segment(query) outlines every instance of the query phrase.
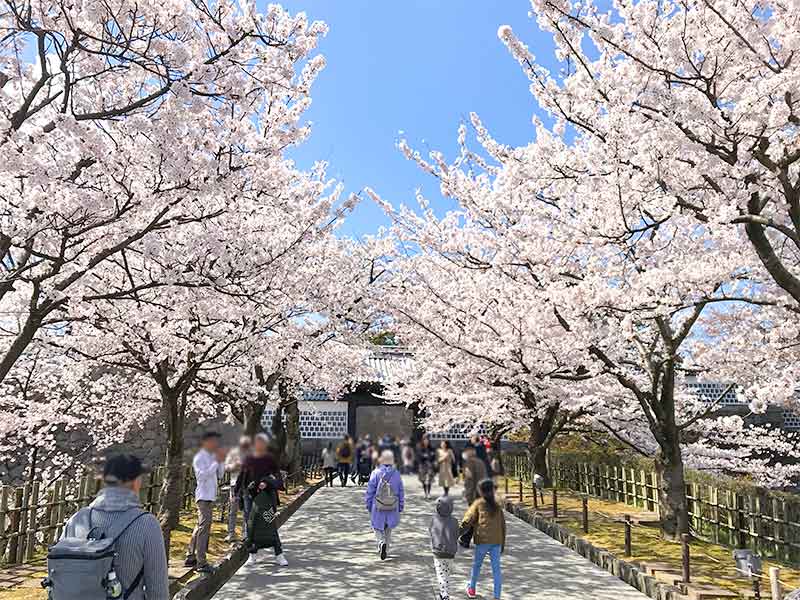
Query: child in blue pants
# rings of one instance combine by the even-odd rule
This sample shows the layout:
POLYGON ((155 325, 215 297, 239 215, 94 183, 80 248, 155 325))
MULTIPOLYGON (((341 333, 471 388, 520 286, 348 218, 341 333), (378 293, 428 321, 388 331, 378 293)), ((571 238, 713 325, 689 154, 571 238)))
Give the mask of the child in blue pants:
POLYGON ((490 479, 485 479, 479 483, 478 489, 480 496, 469 508, 461 522, 461 532, 472 527, 475 550, 470 581, 467 588, 467 598, 477 598, 476 587, 482 564, 487 553, 491 561, 495 600, 499 600, 501 596, 502 586, 501 555, 504 550, 506 535, 506 525, 503 511, 496 501, 494 482, 490 479))

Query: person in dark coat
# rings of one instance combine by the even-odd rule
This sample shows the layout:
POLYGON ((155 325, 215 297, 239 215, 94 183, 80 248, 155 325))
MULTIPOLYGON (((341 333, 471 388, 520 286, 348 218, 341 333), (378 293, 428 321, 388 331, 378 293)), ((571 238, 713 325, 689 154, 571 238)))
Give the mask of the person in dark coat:
POLYGON ((437 464, 436 461, 436 451, 432 446, 429 439, 426 435, 421 441, 417 451, 418 471, 418 475, 423 487, 424 495, 427 500, 430 497, 431 489, 437 464))
POLYGON ((279 504, 279 491, 284 489, 283 481, 277 461, 269 447, 269 438, 264 434, 260 434, 255 437, 252 455, 245 459, 237 485, 252 499, 252 508, 249 515, 248 534, 245 543, 250 553, 248 564, 256 564, 259 549, 271 547, 274 549, 276 563, 281 566, 288 566, 288 562, 284 554, 277 528, 273 525, 279 504))

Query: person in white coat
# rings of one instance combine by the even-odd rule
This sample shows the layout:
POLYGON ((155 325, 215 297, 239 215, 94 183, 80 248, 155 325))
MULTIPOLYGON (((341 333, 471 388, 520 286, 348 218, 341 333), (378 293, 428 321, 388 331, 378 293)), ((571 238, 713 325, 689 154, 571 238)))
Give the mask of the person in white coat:
POLYGON ((225 450, 220 445, 220 434, 216 432, 206 432, 201 439, 201 448, 193 458, 193 469, 196 480, 195 501, 197 507, 198 521, 194 529, 187 552, 187 556, 184 565, 190 567, 195 567, 198 572, 209 573, 214 569, 208 564, 206 556, 210 538, 212 519, 212 508, 218 494, 218 482, 224 471, 225 450))

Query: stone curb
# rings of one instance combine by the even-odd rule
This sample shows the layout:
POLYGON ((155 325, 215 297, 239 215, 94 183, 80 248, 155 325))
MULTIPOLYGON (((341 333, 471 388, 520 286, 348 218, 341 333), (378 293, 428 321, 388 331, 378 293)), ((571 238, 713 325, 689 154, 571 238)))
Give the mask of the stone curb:
POLYGON ((595 546, 589 542, 553 521, 542 516, 525 507, 508 501, 506 505, 506 510, 572 550, 654 600, 680 600, 684 597, 679 588, 660 582, 640 569, 635 563, 628 562, 617 557, 606 550, 595 546))
MULTIPOLYGON (((239 545, 223 559, 214 565, 215 569, 212 574, 191 581, 173 597, 173 600, 208 600, 231 578, 247 559, 248 553, 243 545, 239 545)), ((288 505, 279 512, 276 519, 278 529, 320 488, 324 485, 324 479, 310 486, 306 489, 288 505)))

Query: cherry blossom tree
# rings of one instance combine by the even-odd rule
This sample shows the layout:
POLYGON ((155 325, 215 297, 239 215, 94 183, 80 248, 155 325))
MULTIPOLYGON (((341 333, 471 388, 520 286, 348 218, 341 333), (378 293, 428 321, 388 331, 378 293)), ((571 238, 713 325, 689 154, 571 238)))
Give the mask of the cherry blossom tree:
MULTIPOLYGON (((124 0, 41 3, 7 0, 0 15, 3 38, 0 44, 0 148, 5 159, 0 170, 0 310, 5 336, 0 355, 0 382, 42 330, 60 329, 83 304, 114 297, 131 299, 142 289, 132 285, 104 289, 93 273, 106 263, 124 264, 132 254, 148 253, 153 235, 207 221, 224 212, 229 201, 258 178, 279 175, 282 150, 304 138, 309 129, 299 121, 309 100, 309 88, 325 61, 320 57, 308 58, 325 26, 272 5, 261 15, 252 4, 185 2, 181 0, 130 2, 124 0)), ((141 284, 151 289, 171 282, 161 279, 141 284)))
MULTIPOLYGON (((521 312, 541 326, 550 351, 561 364, 571 365, 571 379, 590 380, 595 389, 586 397, 620 401, 632 415, 613 410, 596 422, 615 432, 633 419, 646 426, 661 483, 660 500, 664 532, 671 537, 689 531, 684 474, 684 454, 698 447, 708 454, 708 448, 696 443, 699 430, 711 431, 710 423, 719 418, 719 399, 712 399, 705 409, 687 415, 678 397, 686 394, 686 373, 700 371, 722 377, 733 375, 748 391, 762 387, 773 390, 787 379, 753 358, 771 351, 774 330, 767 311, 780 304, 757 268, 742 268, 739 253, 711 228, 699 228, 694 218, 672 219, 668 224, 654 223, 649 213, 621 214, 616 196, 590 196, 588 191, 564 184, 562 172, 552 166, 554 152, 563 151, 564 141, 541 128, 535 143, 521 149, 508 148, 494 141, 477 118, 472 119, 482 153, 470 152, 465 145, 466 129, 461 130, 462 155, 451 166, 435 151, 428 161, 401 143, 401 148, 426 171, 438 177, 443 194, 457 199, 463 211, 436 222, 428 210, 425 218, 433 224, 414 240, 413 261, 422 253, 430 239, 440 239, 446 261, 468 271, 492 270, 500 274, 496 281, 475 286, 471 295, 462 294, 452 283, 458 276, 440 273, 422 280, 423 289, 433 287, 429 281, 441 278, 439 295, 448 303, 464 298, 484 318, 485 308, 506 294, 516 302, 529 297, 521 312), (735 336, 711 336, 715 323, 708 307, 723 305, 742 327, 735 336), (492 244, 489 251, 475 230, 486 233, 492 244), (546 333, 553 322, 560 334, 546 333), (459 264, 453 256, 466 256, 459 264), (621 416, 615 424, 608 416, 621 416)), ((736 456, 760 459, 758 454, 770 445, 765 441, 736 456)), ((501 329, 493 343, 499 348, 514 335, 501 329)), ((760 433, 739 421, 741 436, 760 433)), ((741 471, 751 471, 747 461, 732 461, 741 471)), ((407 303, 393 308, 405 317, 407 303)), ((428 318, 437 319, 436 311, 426 310, 428 318)), ((730 432, 732 420, 720 424, 730 432)), ((451 319, 444 327, 456 330, 451 319)), ((791 455, 788 443, 780 448, 791 455)), ((710 435, 703 442, 712 447, 710 435)), ((458 312, 450 316, 458 324, 458 312)))
POLYGON ((535 268, 513 256, 488 221, 467 210, 451 212, 439 220, 428 207, 424 198, 420 198, 423 216, 408 209, 395 210, 370 191, 393 220, 392 237, 376 242, 384 255, 391 276, 376 289, 376 300, 393 318, 392 329, 416 353, 413 372, 397 374, 396 381, 389 382, 388 398, 416 405, 427 415, 425 424, 430 431, 447 431, 452 427, 473 428, 479 425, 498 430, 527 428, 528 446, 533 471, 550 481, 545 454, 557 435, 586 412, 579 384, 591 377, 586 369, 587 357, 558 319, 545 281, 537 276, 535 268))

